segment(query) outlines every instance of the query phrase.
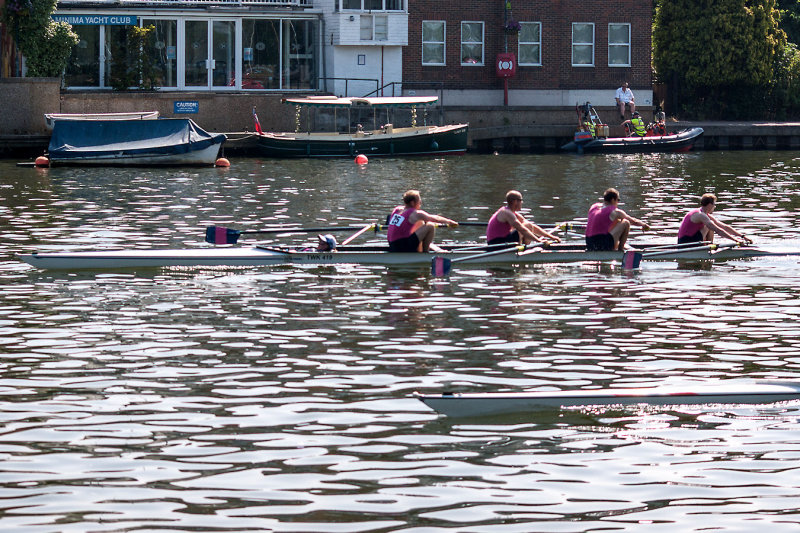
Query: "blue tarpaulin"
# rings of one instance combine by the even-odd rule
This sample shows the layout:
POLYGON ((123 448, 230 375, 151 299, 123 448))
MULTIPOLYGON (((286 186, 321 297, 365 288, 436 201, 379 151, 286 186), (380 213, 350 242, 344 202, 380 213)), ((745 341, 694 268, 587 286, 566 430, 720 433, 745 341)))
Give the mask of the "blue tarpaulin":
POLYGON ((59 120, 55 123, 48 150, 51 162, 77 162, 83 159, 127 158, 142 158, 150 155, 161 158, 170 154, 182 154, 204 149, 213 144, 220 144, 226 139, 224 134, 209 134, 190 119, 168 119, 146 120, 59 120))

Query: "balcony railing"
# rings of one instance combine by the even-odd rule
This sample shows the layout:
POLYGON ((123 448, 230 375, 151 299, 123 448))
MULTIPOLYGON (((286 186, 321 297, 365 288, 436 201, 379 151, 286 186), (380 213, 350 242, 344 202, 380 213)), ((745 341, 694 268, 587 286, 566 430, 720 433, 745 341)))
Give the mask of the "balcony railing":
POLYGON ((194 5, 225 6, 251 6, 256 5, 263 6, 286 7, 313 7, 313 0, 58 0, 61 5, 90 3, 95 4, 99 3, 118 4, 125 6, 156 5, 175 7, 194 5))

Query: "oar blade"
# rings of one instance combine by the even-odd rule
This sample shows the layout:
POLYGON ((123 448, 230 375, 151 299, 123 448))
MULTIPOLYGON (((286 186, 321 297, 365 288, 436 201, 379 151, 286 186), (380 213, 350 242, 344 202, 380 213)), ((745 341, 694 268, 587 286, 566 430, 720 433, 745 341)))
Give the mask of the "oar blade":
POLYGON ((451 260, 444 257, 437 256, 432 259, 431 273, 435 277, 444 277, 449 275, 451 270, 451 260))
POLYGON ((622 265, 624 269, 628 270, 639 269, 642 257, 642 252, 638 251, 626 251, 623 256, 622 265))
POLYGON ((241 234, 240 231, 228 228, 216 226, 209 226, 206 230, 206 242, 213 244, 236 244, 241 234))

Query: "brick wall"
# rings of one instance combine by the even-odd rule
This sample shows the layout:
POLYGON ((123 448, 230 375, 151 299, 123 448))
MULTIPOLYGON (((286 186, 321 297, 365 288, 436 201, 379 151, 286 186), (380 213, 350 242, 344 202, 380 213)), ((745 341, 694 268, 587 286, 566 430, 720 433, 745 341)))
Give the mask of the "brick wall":
MULTIPOLYGON (((605 89, 614 90, 627 80, 633 90, 651 88, 651 44, 652 0, 512 0, 512 17, 519 22, 538 22, 542 23, 541 38, 542 66, 518 66, 516 77, 509 79, 509 88, 543 90, 605 89), (595 59, 593 67, 575 67, 571 66, 572 22, 590 22, 595 24, 595 59), (608 24, 612 23, 631 23, 631 67, 608 67, 608 24)), ((506 36, 502 30, 504 18, 504 0, 462 0, 454 3, 431 0, 409 0, 409 43, 403 54, 404 81, 420 82, 425 81, 443 82, 448 89, 502 89, 503 81, 495 76, 494 57, 504 51, 507 36, 509 52, 517 53, 517 35, 506 36), (423 20, 446 20, 446 66, 423 66, 421 62, 421 29, 423 20), (484 66, 462 66, 460 59, 460 30, 462 21, 484 21, 484 66)))

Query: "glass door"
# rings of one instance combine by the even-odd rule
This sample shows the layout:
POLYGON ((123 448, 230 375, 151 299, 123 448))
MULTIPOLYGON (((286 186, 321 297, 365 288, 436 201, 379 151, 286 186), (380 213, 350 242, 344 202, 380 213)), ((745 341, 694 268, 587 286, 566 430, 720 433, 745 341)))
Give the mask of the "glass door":
POLYGON ((236 56, 237 47, 235 43, 236 31, 236 26, 235 21, 224 21, 214 20, 212 30, 211 55, 213 59, 212 88, 231 87, 235 86, 235 78, 236 56))
POLYGON ((185 76, 185 88, 216 88, 231 87, 235 86, 236 56, 236 22, 231 20, 185 20, 184 40, 185 58, 184 62, 185 76))
POLYGON ((209 85, 209 72, 211 68, 211 64, 208 53, 209 43, 208 21, 204 20, 185 20, 185 61, 184 65, 185 73, 185 87, 207 88, 209 85))

